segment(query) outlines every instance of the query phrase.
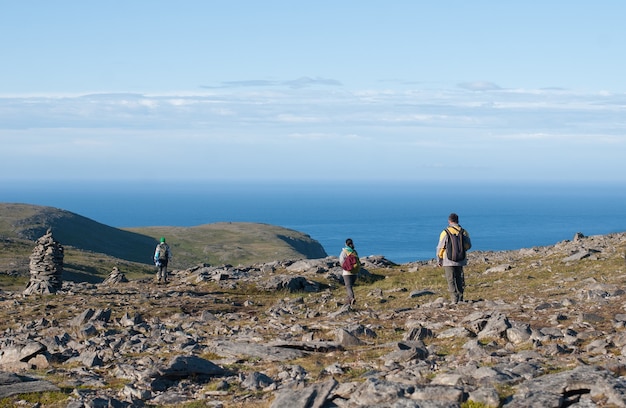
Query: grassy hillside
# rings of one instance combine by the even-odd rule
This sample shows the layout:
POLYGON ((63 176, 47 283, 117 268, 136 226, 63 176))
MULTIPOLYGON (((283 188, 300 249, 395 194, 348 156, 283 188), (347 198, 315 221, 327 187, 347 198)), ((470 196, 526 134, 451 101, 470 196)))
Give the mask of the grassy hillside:
POLYGON ((309 236, 299 232, 272 225, 253 223, 217 223, 191 227, 157 227, 135 228, 127 230, 140 234, 150 236, 156 240, 163 235, 172 249, 173 257, 173 264, 175 268, 187 268, 201 263, 218 264, 250 264, 278 260, 308 258, 321 258, 327 256, 322 246, 309 236))
POLYGON ((88 251, 106 254, 113 257, 134 262, 151 263, 150 253, 156 244, 155 240, 151 237, 114 228, 62 209, 24 204, 6 204, 0 204, 0 237, 20 239, 34 241, 43 235, 48 228, 52 229, 55 239, 64 246, 69 246, 88 251))
POLYGON ((33 250, 35 241, 51 227, 55 239, 65 247, 65 269, 70 280, 81 281, 97 281, 105 278, 114 266, 140 274, 151 270, 153 253, 159 237, 165 236, 172 249, 174 257, 171 267, 175 269, 185 269, 202 263, 219 264, 247 264, 277 260, 326 257, 326 253, 320 244, 307 235, 291 230, 266 224, 244 223, 225 223, 211 224, 194 227, 153 227, 126 229, 117 229, 61 209, 25 204, 0 203, 0 274, 11 276, 26 276, 29 269, 29 257, 33 250))

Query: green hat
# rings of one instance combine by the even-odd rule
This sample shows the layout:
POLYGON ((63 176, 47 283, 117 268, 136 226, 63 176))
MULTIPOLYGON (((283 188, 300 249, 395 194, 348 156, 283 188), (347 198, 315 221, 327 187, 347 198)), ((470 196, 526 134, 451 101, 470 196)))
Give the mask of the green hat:
POLYGON ((161 237, 160 240, 160 242, 164 243, 166 241, 164 237, 161 237))

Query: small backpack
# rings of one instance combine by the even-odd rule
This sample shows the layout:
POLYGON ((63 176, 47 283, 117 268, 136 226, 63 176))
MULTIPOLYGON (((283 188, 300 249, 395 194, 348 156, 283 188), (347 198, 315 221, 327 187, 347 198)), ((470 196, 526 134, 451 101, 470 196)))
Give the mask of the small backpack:
POLYGON ((358 261, 356 255, 351 253, 346 256, 342 264, 342 269, 346 271, 351 272, 355 270, 358 270, 358 261))
POLYGON ((458 234, 452 234, 446 227, 445 231, 447 235, 446 248, 446 255, 448 259, 455 262, 459 262, 465 260, 466 256, 466 252, 464 244, 464 229, 460 227, 458 234))
POLYGON ((158 260, 160 261, 164 261, 168 259, 168 249, 166 244, 162 243, 160 243, 158 249, 158 260))

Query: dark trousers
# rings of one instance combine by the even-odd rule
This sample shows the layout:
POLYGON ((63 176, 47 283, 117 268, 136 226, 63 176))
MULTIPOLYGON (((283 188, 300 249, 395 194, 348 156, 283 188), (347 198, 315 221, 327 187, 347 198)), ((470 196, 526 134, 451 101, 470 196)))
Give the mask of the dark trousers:
POLYGON ((444 266, 444 271, 448 286, 448 291, 450 296, 450 300, 454 303, 461 301, 463 301, 463 296, 465 283, 464 278, 463 266, 444 266))
POLYGON ((353 303, 355 299, 353 290, 353 286, 357 279, 357 275, 355 274, 353 275, 343 275, 344 283, 346 288, 347 296, 347 304, 351 304, 353 303))

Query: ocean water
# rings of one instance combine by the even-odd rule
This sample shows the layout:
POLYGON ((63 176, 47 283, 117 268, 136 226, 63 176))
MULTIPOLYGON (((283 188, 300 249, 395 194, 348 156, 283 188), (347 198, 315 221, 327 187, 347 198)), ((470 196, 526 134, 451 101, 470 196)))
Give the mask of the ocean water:
POLYGON ((346 185, 341 183, 224 183, 216 182, 174 183, 156 186, 149 182, 83 183, 76 182, 63 184, 5 183, 0 192, 0 202, 15 202, 58 207, 115 227, 166 226, 192 226, 217 222, 257 222, 283 226, 306 233, 321 243, 329 255, 338 255, 346 237, 352 237, 360 256, 383 255, 394 262, 403 263, 433 258, 439 234, 447 224, 447 216, 451 211, 459 214, 461 225, 470 232, 474 250, 506 250, 548 245, 572 238, 578 231, 588 236, 626 231, 626 185, 598 185, 520 184, 516 185, 486 184, 465 185, 452 190, 449 186, 425 183, 366 183, 346 185))

